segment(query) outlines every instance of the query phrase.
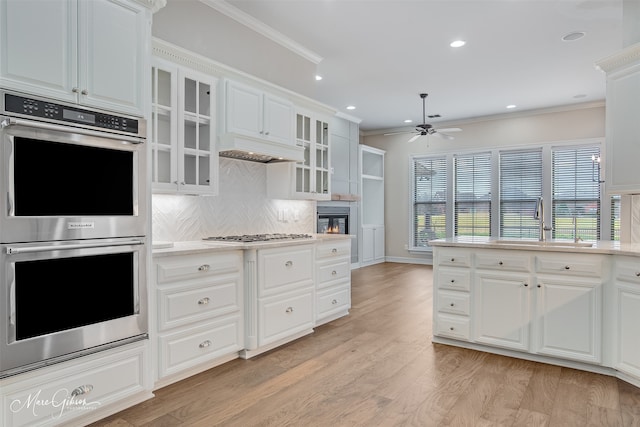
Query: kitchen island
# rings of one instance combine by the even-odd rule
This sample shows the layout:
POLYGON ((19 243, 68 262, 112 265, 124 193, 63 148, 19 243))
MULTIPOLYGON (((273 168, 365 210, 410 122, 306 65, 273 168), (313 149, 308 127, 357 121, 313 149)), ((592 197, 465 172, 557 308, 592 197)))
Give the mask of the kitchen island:
POLYGON ((529 240, 461 237, 431 241, 434 251, 433 342, 459 346, 616 376, 635 385, 640 386, 640 341, 635 336, 636 326, 640 321, 640 245, 605 241, 593 242, 551 240, 544 242, 529 240))

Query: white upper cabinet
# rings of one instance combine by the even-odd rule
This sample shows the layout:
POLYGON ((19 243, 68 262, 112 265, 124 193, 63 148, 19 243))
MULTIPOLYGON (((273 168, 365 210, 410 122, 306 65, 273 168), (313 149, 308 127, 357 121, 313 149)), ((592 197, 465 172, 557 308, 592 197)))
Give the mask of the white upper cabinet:
POLYGON ((0 3, 0 29, 3 35, 0 39, 0 85, 23 92, 118 112, 144 116, 145 92, 144 82, 150 53, 151 11, 136 2, 125 0, 84 1, 70 0, 7 0, 0 3))
POLYGON ((233 133, 277 142, 290 145, 294 145, 294 132, 293 123, 294 111, 292 103, 254 88, 227 79, 225 83, 225 116, 223 133, 233 133))
POLYGON ((640 175, 637 170, 637 160, 640 156, 640 144, 638 144, 638 135, 640 135, 640 123, 637 112, 640 107, 640 58, 640 43, 628 47, 619 53, 599 62, 598 66, 607 73, 606 116, 606 173, 605 186, 607 193, 618 194, 637 194, 640 190, 640 175))
POLYGON ((217 79, 173 64, 169 62, 154 58, 152 70, 152 107, 151 122, 152 182, 154 192, 161 192, 216 195, 218 188, 218 158, 215 145, 215 93, 217 79))

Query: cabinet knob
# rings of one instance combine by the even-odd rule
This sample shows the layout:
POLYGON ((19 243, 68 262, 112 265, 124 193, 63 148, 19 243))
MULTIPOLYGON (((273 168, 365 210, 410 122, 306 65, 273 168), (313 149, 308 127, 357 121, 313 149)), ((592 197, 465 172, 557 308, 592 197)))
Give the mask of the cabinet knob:
POLYGON ((268 131, 263 134, 268 135, 269 135, 269 132, 268 131))
POLYGON ((635 273, 636 277, 640 277, 640 272, 637 272, 635 273))
POLYGON ((331 273, 332 276, 335 276, 337 273, 334 269, 331 273))
POLYGON ((286 309, 286 313, 292 313, 294 311, 293 307, 289 307, 286 309))
POLYGON ((453 307, 456 305, 454 303, 450 303, 450 306, 453 307))
POLYGON ((528 283, 524 283, 524 285, 523 283, 524 287, 528 287, 528 283))
POLYGON ((88 90, 84 89, 81 91, 82 96, 83 95, 88 95, 88 90))
POLYGON ((538 283, 537 288, 541 288, 541 285, 539 284, 538 283))
POLYGON ((288 261, 285 263, 285 267, 292 267, 293 263, 292 261, 288 261))
POLYGON ((570 270, 570 266, 568 265, 567 265, 563 268, 566 270, 570 270))
MULTIPOLYGON (((337 254, 337 248, 333 248, 331 251, 331 253, 335 254, 336 252, 337 254)), ((638 273, 639 274, 640 276, 640 273, 638 273)))
POLYGON ((333 299, 331 303, 333 304, 331 305, 334 305, 338 303, 339 302, 335 299, 333 299))
POLYGON ((212 344, 210 340, 207 340, 199 344, 199 348, 206 348, 210 346, 212 344))
POLYGON ((261 134, 261 135, 265 133, 262 131, 260 131, 259 134, 261 134))
POLYGON ((72 87, 72 92, 74 93, 78 93, 79 91, 80 90, 76 87, 74 87, 73 89, 72 87))
POLYGON ((94 389, 93 385, 87 384, 78 387, 73 390, 70 395, 72 398, 75 397, 84 395, 89 393, 94 389))
POLYGON ((452 327, 448 328, 452 331, 454 331, 454 327, 452 327))
POLYGON ((210 300, 208 297, 204 297, 198 301, 198 305, 205 305, 209 304, 210 300))
POLYGON ((455 260, 455 258, 451 258, 451 260, 449 261, 454 262, 455 260))
POLYGON ((453 279, 451 279, 450 283, 455 283, 455 280, 453 279))
POLYGON ((205 264, 198 267, 198 271, 205 272, 209 270, 210 268, 211 267, 207 264, 205 264))
POLYGON ((503 262, 501 261, 500 260, 498 264, 501 266, 503 265, 503 262))

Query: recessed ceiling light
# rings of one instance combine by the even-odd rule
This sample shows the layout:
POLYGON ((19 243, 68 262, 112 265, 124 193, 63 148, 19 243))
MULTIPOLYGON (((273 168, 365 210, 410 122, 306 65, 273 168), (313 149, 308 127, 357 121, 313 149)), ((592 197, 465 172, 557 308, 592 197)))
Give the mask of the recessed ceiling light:
POLYGON ((348 110, 355 110, 356 108, 355 106, 351 105, 350 105, 345 108, 348 110))
POLYGON ((412 123, 412 120, 411 119, 408 119, 404 120, 404 123, 412 123))
POLYGON ((508 109, 512 109, 517 107, 516 105, 512 104, 508 105, 505 107, 508 109))
POLYGON ((466 43, 466 41, 462 40, 457 40, 450 43, 450 46, 455 48, 457 47, 461 47, 465 45, 466 43))
POLYGON ((574 31, 576 32, 571 32, 562 37, 563 42, 564 41, 574 41, 580 39, 584 37, 586 33, 582 31, 574 31))
POLYGON ((578 94, 574 96, 572 96, 574 97, 572 98, 579 99, 587 97, 587 95, 585 94, 578 94))
POLYGON ((319 75, 316 75, 315 78, 316 81, 319 81, 323 79, 323 77, 319 75))

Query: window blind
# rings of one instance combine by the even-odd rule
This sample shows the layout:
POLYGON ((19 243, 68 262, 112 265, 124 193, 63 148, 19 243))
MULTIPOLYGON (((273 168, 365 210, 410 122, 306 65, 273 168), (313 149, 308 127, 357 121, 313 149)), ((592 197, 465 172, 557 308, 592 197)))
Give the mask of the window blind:
POLYGON ((542 195, 542 150, 532 150, 504 151, 500 153, 500 221, 499 228, 501 237, 520 238, 539 238, 539 221, 534 218, 537 201, 542 195))
POLYGON ((612 195, 610 204, 611 212, 611 223, 610 227, 611 233, 610 240, 620 241, 620 206, 621 200, 620 195, 612 195))
POLYGON ((413 247, 428 247, 428 241, 433 239, 446 237, 446 212, 447 190, 447 163, 445 157, 438 157, 426 158, 414 158, 413 165, 414 190, 413 195, 413 247))
POLYGON ((600 235, 600 190, 599 175, 592 159, 600 156, 598 145, 573 148, 552 148, 552 180, 553 238, 570 239, 580 238, 584 240, 598 240, 600 235))
POLYGON ((491 153, 479 153, 481 154, 458 155, 454 156, 455 180, 454 207, 454 235, 459 236, 489 236, 491 227, 491 153))

